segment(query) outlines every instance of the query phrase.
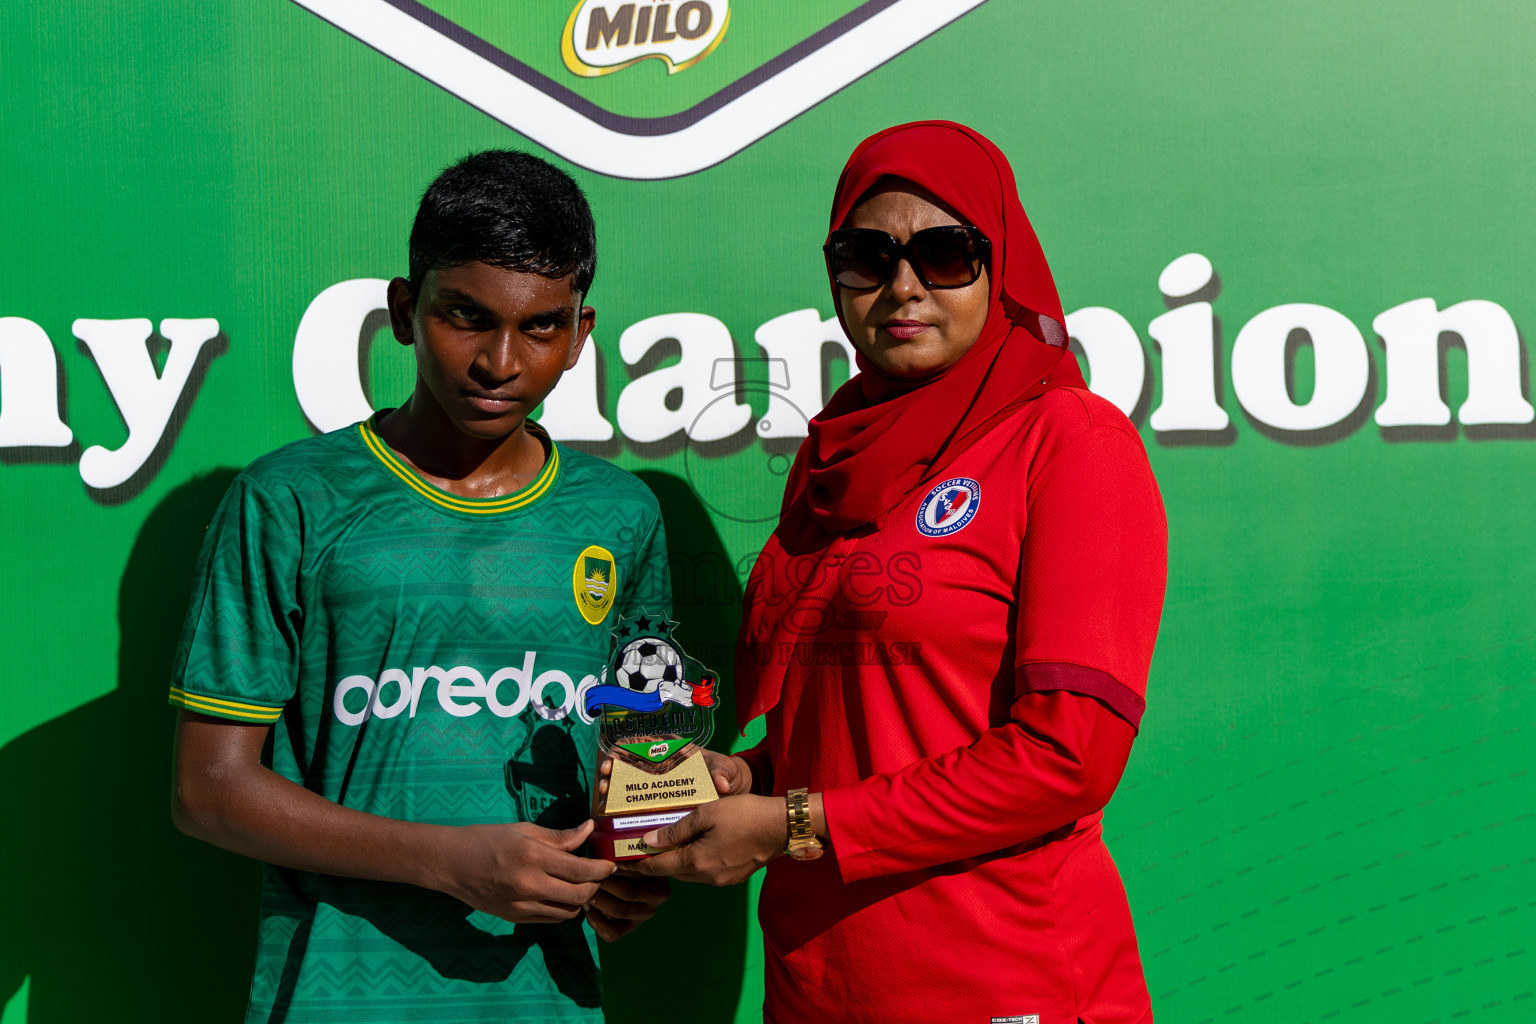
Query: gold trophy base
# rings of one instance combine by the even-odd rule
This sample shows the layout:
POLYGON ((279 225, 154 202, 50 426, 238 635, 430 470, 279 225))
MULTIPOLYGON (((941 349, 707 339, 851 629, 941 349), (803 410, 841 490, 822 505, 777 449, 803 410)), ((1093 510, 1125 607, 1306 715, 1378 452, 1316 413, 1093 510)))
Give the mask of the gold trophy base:
POLYGON ((641 841, 645 833, 680 820, 692 809, 719 798, 701 752, 696 752, 680 764, 664 773, 654 774, 614 757, 607 795, 596 799, 594 813, 596 825, 590 843, 595 857, 613 861, 633 860, 660 852, 641 841))

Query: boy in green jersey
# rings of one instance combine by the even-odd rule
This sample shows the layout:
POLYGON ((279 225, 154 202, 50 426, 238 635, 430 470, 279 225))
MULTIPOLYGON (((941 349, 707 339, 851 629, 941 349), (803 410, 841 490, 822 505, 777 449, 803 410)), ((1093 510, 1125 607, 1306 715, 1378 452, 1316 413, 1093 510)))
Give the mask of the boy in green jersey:
POLYGON ((346 429, 296 442, 257 460, 234 482, 208 531, 169 697, 179 707, 173 819, 187 833, 265 862, 259 945, 247 1021, 601 1021, 593 931, 612 941, 654 913, 666 890, 578 854, 591 830, 585 782, 595 760, 595 734, 579 699, 606 661, 611 626, 620 614, 664 613, 672 603, 663 529, 655 499, 639 480, 607 463, 557 445, 528 417, 578 359, 596 316, 583 302, 595 270, 595 231, 586 200, 570 176, 527 154, 486 151, 447 169, 424 194, 410 237, 409 278, 391 281, 387 297, 394 338, 415 350, 419 378, 408 402, 346 429))

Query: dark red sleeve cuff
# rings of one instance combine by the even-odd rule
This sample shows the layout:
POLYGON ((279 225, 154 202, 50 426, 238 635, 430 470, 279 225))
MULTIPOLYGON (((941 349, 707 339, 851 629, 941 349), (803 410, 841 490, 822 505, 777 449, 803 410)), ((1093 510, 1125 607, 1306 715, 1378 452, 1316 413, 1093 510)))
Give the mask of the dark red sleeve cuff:
POLYGON ((1067 691, 1097 699, 1138 730, 1145 708, 1145 698, 1104 671, 1066 663, 1053 662, 1049 663, 1032 663, 1019 666, 1017 672, 1021 692, 1034 692, 1067 691))
POLYGON ((740 757, 748 763, 753 775, 752 792, 760 795, 773 796, 773 766, 766 739, 756 746, 746 750, 734 752, 733 756, 740 757))

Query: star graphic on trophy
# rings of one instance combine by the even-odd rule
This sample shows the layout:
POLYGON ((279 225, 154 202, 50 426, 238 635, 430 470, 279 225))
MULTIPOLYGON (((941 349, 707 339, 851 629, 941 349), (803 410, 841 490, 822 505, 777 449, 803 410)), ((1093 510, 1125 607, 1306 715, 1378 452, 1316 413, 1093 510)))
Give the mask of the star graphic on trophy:
POLYGON ((659 616, 649 615, 643 608, 634 619, 620 617, 617 624, 612 631, 612 636, 621 643, 637 636, 670 636, 677 623, 663 615, 659 616))

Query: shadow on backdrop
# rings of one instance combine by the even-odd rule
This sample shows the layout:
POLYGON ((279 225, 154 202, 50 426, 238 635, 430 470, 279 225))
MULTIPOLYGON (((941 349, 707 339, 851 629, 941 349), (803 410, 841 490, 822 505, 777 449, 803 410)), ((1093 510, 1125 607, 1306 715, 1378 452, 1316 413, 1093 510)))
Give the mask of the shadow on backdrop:
MULTIPOLYGON (((11 998, 29 974, 28 1024, 76 1024, 89 1021, 201 1023, 242 1019, 255 947, 259 865, 181 835, 170 821, 170 772, 174 711, 165 703, 172 661, 205 528, 236 471, 219 469, 174 489, 148 516, 135 541, 119 589, 120 638, 117 689, 16 738, 0 750, 0 786, 8 828, 0 852, 0 1005, 11 998)), ((50 678, 34 684, 67 688, 75 680, 50 678)), ((68 635, 34 638, 41 643, 69 643, 68 635)))
MULTIPOLYGON (((724 888, 673 882, 673 895, 654 919, 616 944, 600 944, 606 1013, 609 1024, 638 1024, 663 1014, 670 1020, 715 1024, 734 1021, 743 986, 750 893, 746 884, 724 888), (687 971, 685 985, 668 968, 681 951, 689 963, 708 963, 707 968, 687 971)), ((644 470, 637 474, 657 496, 666 528, 674 591, 674 617, 679 623, 677 638, 688 653, 720 673, 722 697, 715 719, 714 749, 729 749, 736 730, 731 656, 740 620, 742 590, 725 548, 706 510, 685 481, 665 473, 644 470)))

